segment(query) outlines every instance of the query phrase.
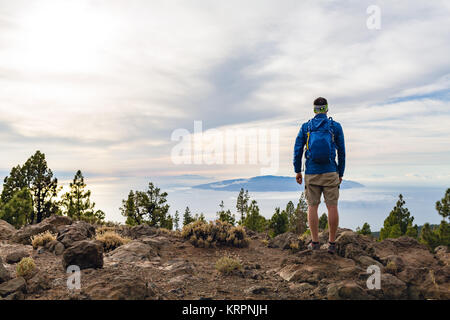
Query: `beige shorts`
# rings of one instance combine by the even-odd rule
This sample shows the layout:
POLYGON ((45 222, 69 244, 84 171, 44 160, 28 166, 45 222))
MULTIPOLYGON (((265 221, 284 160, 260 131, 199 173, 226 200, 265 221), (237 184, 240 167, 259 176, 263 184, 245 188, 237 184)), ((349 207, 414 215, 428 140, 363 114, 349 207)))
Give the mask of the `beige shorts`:
POLYGON ((328 172, 330 173, 316 174, 305 174, 305 192, 306 198, 308 205, 312 206, 320 204, 321 193, 323 193, 326 205, 337 205, 339 197, 339 184, 340 186, 339 176, 337 172, 328 172))

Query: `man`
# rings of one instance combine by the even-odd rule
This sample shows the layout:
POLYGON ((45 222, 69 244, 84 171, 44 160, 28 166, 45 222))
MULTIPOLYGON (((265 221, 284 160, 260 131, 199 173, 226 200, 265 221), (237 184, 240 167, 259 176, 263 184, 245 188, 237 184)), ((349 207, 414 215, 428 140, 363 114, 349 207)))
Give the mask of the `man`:
POLYGON ((323 193, 328 212, 329 239, 328 252, 334 254, 336 250, 335 238, 339 220, 338 209, 339 187, 343 177, 345 168, 345 147, 343 130, 339 123, 327 117, 328 107, 328 103, 325 98, 319 97, 314 102, 314 107, 315 117, 302 125, 295 142, 293 163, 296 174, 296 179, 299 184, 302 184, 302 156, 305 148, 306 167, 305 174, 305 193, 308 206, 308 223, 311 231, 312 241, 309 245, 310 250, 320 250, 320 245, 318 235, 318 209, 320 202, 321 194, 323 193), (337 149, 338 163, 336 163, 336 151, 337 149))

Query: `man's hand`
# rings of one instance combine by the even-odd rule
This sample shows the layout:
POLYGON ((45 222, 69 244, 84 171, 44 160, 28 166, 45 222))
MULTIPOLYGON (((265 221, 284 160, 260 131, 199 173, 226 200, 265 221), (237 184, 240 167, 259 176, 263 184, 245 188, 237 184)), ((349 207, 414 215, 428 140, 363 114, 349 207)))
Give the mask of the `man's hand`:
POLYGON ((297 183, 301 185, 302 183, 302 175, 299 171, 299 173, 297 173, 296 178, 297 183))
POLYGON ((343 179, 343 177, 339 177, 340 185, 342 183, 343 179))

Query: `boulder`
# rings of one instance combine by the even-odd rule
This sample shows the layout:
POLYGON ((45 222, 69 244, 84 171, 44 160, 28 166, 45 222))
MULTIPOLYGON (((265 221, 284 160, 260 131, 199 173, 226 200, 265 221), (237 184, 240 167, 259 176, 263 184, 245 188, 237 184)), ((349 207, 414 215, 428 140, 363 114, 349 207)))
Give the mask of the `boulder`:
POLYGON ((244 293, 247 294, 254 294, 256 295, 261 294, 265 294, 269 292, 269 288, 265 287, 266 286, 254 285, 244 290, 244 293))
POLYGON ((435 249, 435 254, 438 259, 442 265, 449 266, 450 264, 450 251, 448 246, 441 245, 436 248, 435 249))
POLYGON ((95 235, 95 228, 90 224, 83 221, 78 221, 65 227, 58 233, 57 240, 63 244, 65 248, 69 247, 75 242, 89 239, 95 235))
POLYGON ((392 300, 393 299, 397 300, 400 299, 407 299, 408 297, 407 287, 405 283, 394 276, 388 273, 381 273, 381 289, 383 293, 384 298, 392 300))
POLYGON ((100 280, 90 285, 84 290, 86 294, 88 294, 91 299, 96 300, 142 300, 154 295, 153 289, 148 286, 147 284, 142 278, 134 276, 117 276, 112 281, 106 280, 100 280))
POLYGON ((12 225, 5 221, 1 219, 0 220, 0 240, 7 240, 11 238, 12 236, 16 231, 16 229, 12 225))
POLYGON ((146 224, 143 224, 131 227, 126 226, 119 229, 118 230, 119 233, 123 236, 133 239, 138 239, 144 237, 146 237, 159 234, 158 233, 158 229, 154 227, 152 227, 146 224))
POLYGON ((299 250, 306 249, 306 247, 305 243, 301 240, 300 240, 298 235, 291 232, 286 232, 275 237, 269 241, 268 246, 270 248, 274 248, 289 249, 291 248, 291 244, 293 244, 297 246, 299 250))
POLYGON ((0 295, 1 297, 5 297, 16 292, 25 292, 26 290, 26 282, 24 278, 20 277, 18 277, 10 280, 1 284, 0 285, 0 295))
POLYGON ((364 256, 360 256, 357 260, 362 266, 362 267, 367 268, 368 266, 375 265, 379 267, 380 267, 381 270, 383 270, 383 264, 370 257, 366 256, 362 255, 364 256))
POLYGON ((8 254, 5 259, 8 264, 12 264, 17 263, 23 258, 27 257, 30 255, 28 251, 21 249, 19 249, 8 254))
POLYGON ((55 240, 48 242, 45 247, 48 251, 52 252, 56 255, 60 255, 64 252, 65 248, 65 246, 60 242, 56 240, 55 240))
POLYGON ((49 277, 44 273, 42 272, 37 272, 32 278, 27 281, 27 293, 30 293, 35 294, 45 290, 47 290, 51 288, 49 277))
POLYGON ((336 240, 337 248, 337 253, 341 256, 347 258, 354 259, 358 259, 359 256, 367 256, 371 257, 374 255, 373 240, 368 236, 358 234, 352 231, 344 231, 338 236, 336 240))
POLYGON ((12 241, 26 245, 31 244, 31 237, 49 230, 53 233, 57 233, 62 226, 73 223, 70 218, 63 216, 58 216, 56 215, 45 219, 41 222, 37 224, 27 226, 21 229, 14 233, 12 237, 12 241))
POLYGON ((108 258, 115 261, 122 262, 136 262, 145 260, 149 260, 152 256, 153 257, 157 256, 157 250, 153 247, 140 241, 135 240, 119 247, 112 251, 107 254, 108 258))
POLYGON ((171 276, 176 276, 188 274, 189 275, 193 275, 194 273, 194 268, 193 264, 188 261, 181 259, 175 259, 177 260, 172 260, 167 262, 164 266, 160 267, 160 269, 169 272, 171 276))
POLYGON ((9 281, 11 278, 11 276, 8 270, 4 267, 3 262, 0 256, 0 284, 4 282, 9 281))
POLYGON ((330 300, 366 300, 370 299, 370 297, 365 290, 353 281, 341 281, 343 282, 334 283, 330 284, 327 288, 327 298, 330 300))
POLYGON ((77 265, 80 269, 95 268, 103 268, 103 247, 96 242, 92 241, 83 240, 74 243, 73 245, 65 250, 62 259, 64 269, 71 265, 77 265))

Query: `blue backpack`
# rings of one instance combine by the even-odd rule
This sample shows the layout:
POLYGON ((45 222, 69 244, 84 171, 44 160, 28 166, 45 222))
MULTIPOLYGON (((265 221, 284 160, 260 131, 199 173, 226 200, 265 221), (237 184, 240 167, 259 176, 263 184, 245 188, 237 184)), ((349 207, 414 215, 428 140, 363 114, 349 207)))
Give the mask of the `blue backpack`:
POLYGON ((335 145, 333 127, 333 119, 330 117, 329 119, 325 119, 317 128, 313 128, 311 119, 310 121, 309 119, 308 126, 306 146, 306 158, 310 159, 314 162, 318 164, 328 164, 334 162, 335 154, 335 145))

